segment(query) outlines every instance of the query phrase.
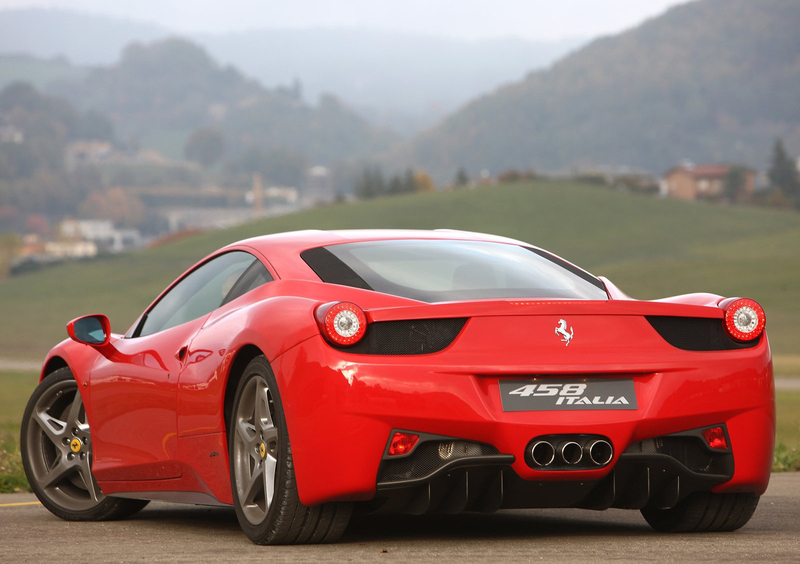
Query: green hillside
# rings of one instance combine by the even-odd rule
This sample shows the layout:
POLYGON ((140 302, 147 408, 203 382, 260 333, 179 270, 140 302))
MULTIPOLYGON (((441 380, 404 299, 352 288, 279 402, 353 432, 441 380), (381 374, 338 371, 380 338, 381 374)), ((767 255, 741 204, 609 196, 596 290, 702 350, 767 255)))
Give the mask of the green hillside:
MULTIPOLYGON (((157 139, 157 146, 164 148, 164 140, 197 128, 212 126, 224 132, 226 153, 235 156, 250 149, 265 151, 287 150, 307 157, 314 163, 329 164, 338 160, 386 149, 395 137, 391 134, 374 128, 335 98, 327 95, 314 105, 303 102, 300 86, 267 89, 232 66, 222 66, 201 47, 187 40, 171 38, 146 44, 132 43, 123 50, 119 61, 111 66, 93 68, 77 79, 60 81, 50 87, 51 92, 67 99, 80 109, 99 111, 112 119, 118 136, 124 139, 133 135, 145 140, 157 139)), ((181 151, 184 140, 178 136, 166 150, 173 154, 181 151)))
POLYGON ((20 81, 30 83, 39 89, 44 89, 51 83, 59 80, 80 79, 87 72, 85 68, 73 66, 66 60, 62 58, 46 59, 39 59, 25 55, 0 55, 0 91, 9 84, 20 81))
POLYGON ((730 296, 750 296, 760 301, 766 308, 772 348, 781 355, 798 355, 800 328, 800 213, 655 199, 562 182, 539 182, 446 193, 428 193, 317 208, 303 213, 265 220, 224 231, 211 232, 142 252, 86 263, 76 263, 0 282, 0 308, 6 322, 0 325, 0 356, 36 358, 65 336, 64 323, 77 315, 99 312, 109 315, 114 330, 123 333, 158 292, 186 268, 212 250, 239 239, 260 234, 308 228, 450 228, 480 231, 514 237, 551 250, 599 275, 607 276, 634 298, 653 298, 702 290, 730 296))
POLYGON ((753 167, 764 167, 769 148, 777 136, 782 136, 795 151, 800 147, 800 105, 797 101, 800 84, 800 3, 794 0, 702 0, 681 4, 631 30, 594 41, 545 70, 531 73, 528 77, 477 100, 416 139, 404 153, 392 156, 396 162, 411 162, 443 178, 452 178, 458 166, 466 166, 473 175, 486 167, 495 173, 510 168, 558 169, 572 166, 631 165, 660 173, 686 157, 696 162, 738 161, 753 167))

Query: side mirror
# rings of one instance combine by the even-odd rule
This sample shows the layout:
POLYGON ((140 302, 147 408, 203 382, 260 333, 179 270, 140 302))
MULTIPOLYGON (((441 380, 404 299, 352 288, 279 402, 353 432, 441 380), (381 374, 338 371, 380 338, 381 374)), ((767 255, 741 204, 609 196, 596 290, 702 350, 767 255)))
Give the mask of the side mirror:
POLYGON ((68 323, 66 327, 69 337, 75 341, 84 344, 97 347, 103 346, 109 343, 110 337, 110 323, 106 315, 96 314, 81 317, 73 320, 68 323))

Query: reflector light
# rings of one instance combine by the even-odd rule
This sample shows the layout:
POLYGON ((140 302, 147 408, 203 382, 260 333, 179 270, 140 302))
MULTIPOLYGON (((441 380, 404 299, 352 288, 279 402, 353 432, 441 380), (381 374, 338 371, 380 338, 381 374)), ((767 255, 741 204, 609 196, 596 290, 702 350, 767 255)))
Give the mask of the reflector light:
POLYGON ((728 305, 725 311, 724 323, 726 330, 731 337, 740 341, 749 341, 758 338, 764 330, 766 320, 764 311, 758 303, 750 299, 737 299, 728 305))
POLYGON ((727 450, 728 446, 723 427, 718 426, 701 431, 710 448, 720 450, 727 450))
POLYGON ((400 432, 395 432, 391 441, 388 454, 391 456, 395 456, 407 454, 411 451, 419 440, 419 436, 415 434, 400 432))
POLYGON ((346 346, 355 344, 363 338, 367 327, 367 321, 363 310, 355 304, 348 302, 339 302, 329 306, 322 306, 321 311, 323 315, 321 322, 323 334, 327 339, 335 344, 346 346))

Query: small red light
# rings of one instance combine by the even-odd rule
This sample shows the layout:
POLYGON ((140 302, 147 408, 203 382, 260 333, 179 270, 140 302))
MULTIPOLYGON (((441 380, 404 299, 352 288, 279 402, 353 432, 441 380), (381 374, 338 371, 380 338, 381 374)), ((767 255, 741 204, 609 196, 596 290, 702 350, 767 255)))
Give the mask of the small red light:
POLYGON ((731 337, 739 341, 750 341, 759 337, 764 329, 766 320, 763 308, 756 301, 749 299, 736 299, 728 304, 725 308, 724 321, 725 329, 731 337))
POLYGON ((395 456, 407 454, 411 452, 419 439, 419 435, 401 432, 397 432, 393 435, 389 449, 389 456, 395 456))
POLYGON ((728 448, 726 437, 723 427, 718 426, 701 431, 710 448, 718 450, 727 450, 728 448))
POLYGON ((323 335, 334 344, 344 346, 353 345, 362 339, 366 332, 367 326, 367 320, 362 308, 348 301, 322 305, 318 310, 317 315, 323 335))

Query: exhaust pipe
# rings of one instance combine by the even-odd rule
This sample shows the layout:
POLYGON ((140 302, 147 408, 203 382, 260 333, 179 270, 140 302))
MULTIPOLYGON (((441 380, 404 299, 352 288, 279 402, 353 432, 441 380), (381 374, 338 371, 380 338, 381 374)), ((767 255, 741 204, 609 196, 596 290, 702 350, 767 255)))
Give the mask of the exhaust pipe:
POLYGON ((541 467, 548 466, 555 460, 555 448, 550 442, 544 441, 537 441, 531 448, 531 456, 535 464, 541 467))
POLYGON ((560 448, 560 455, 564 462, 569 465, 575 465, 579 463, 583 456, 583 448, 577 442, 569 441, 562 444, 560 448))
POLYGON ((609 463, 613 457, 613 447, 608 441, 600 439, 590 442, 587 446, 587 450, 589 458, 596 466, 603 466, 609 463))

